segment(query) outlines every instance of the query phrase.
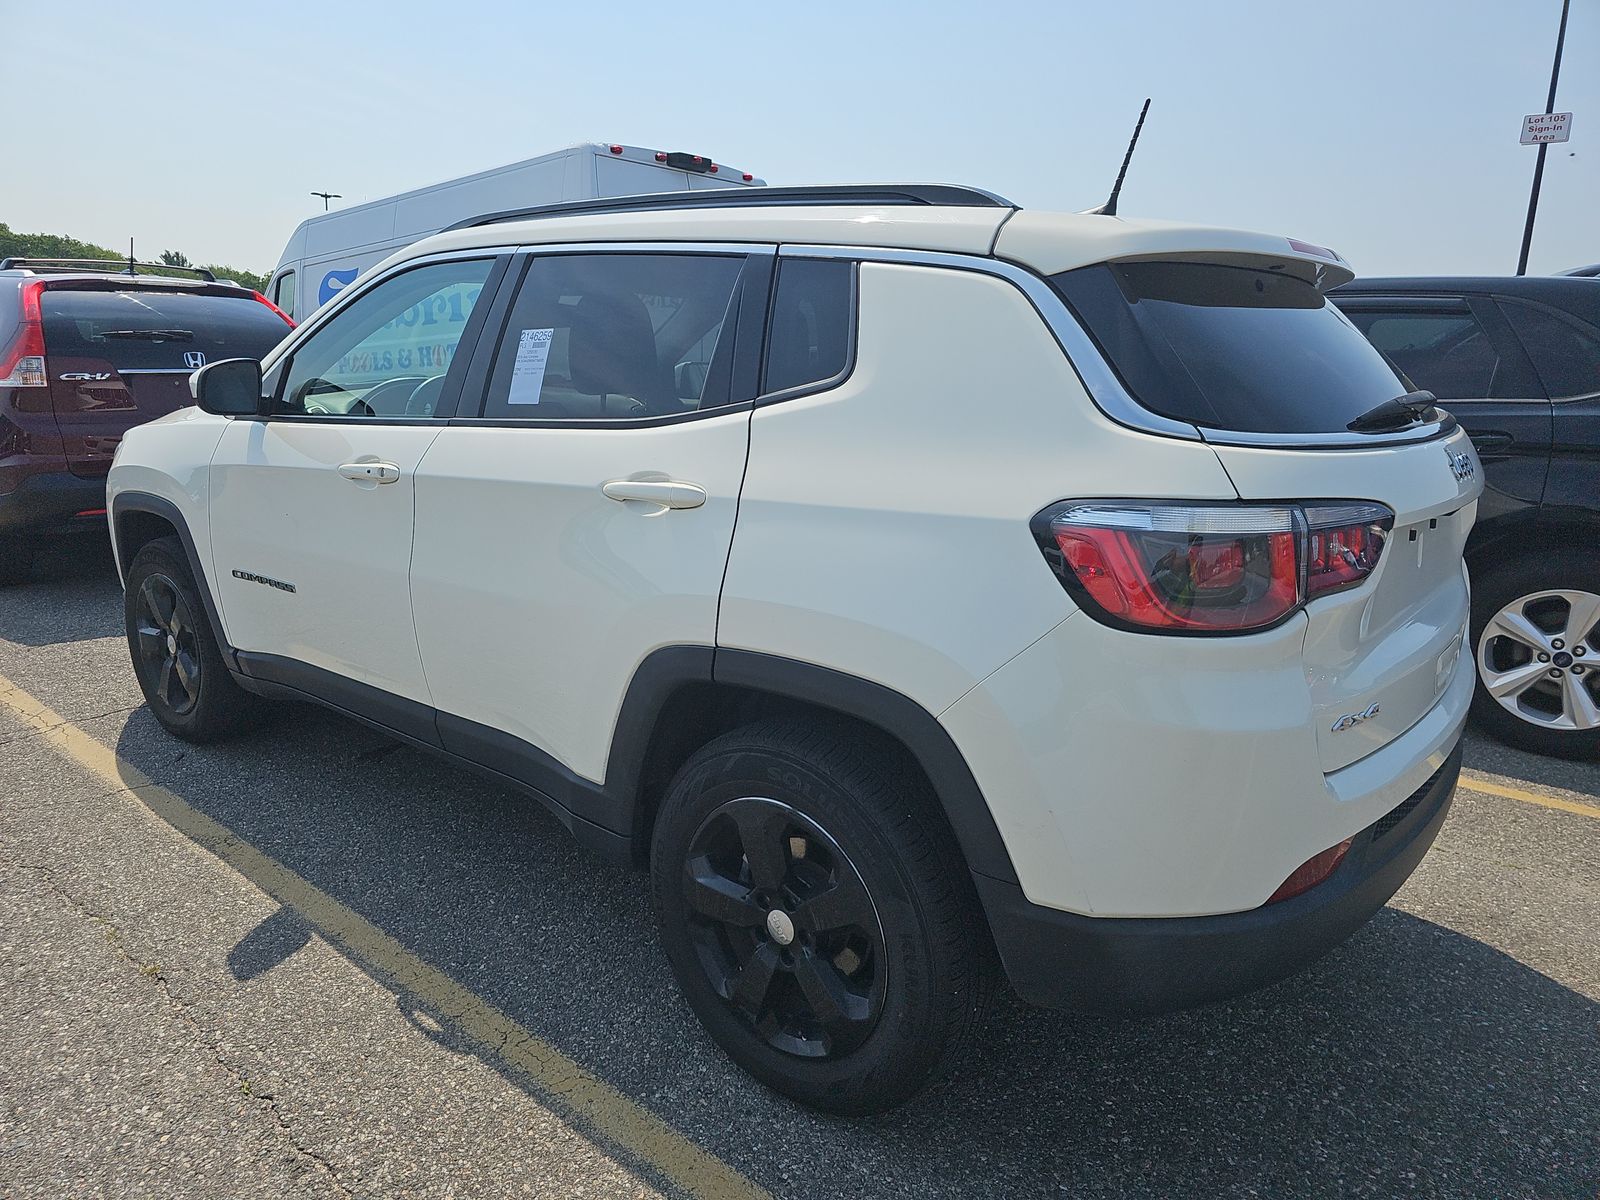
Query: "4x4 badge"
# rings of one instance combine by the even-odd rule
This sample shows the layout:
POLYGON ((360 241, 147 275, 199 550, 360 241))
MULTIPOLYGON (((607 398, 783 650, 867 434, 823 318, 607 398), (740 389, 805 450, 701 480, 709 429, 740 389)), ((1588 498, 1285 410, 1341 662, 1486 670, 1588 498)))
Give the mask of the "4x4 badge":
POLYGON ((1470 452, 1451 452, 1447 448, 1445 452, 1455 479, 1459 482, 1464 482, 1472 478, 1475 473, 1475 465, 1470 452))
POLYGON ((1378 715, 1380 711, 1380 704, 1375 702, 1365 709, 1358 712, 1341 716, 1332 726, 1332 732, 1337 733, 1345 731, 1361 723, 1378 715))

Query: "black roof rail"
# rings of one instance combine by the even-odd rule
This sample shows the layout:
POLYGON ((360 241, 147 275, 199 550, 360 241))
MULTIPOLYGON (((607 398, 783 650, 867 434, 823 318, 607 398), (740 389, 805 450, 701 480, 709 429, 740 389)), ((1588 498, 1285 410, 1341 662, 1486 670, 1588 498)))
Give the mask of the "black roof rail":
POLYGON ((512 221, 571 215, 675 209, 772 207, 818 205, 882 205, 1017 208, 1011 201, 983 189, 947 184, 890 184, 882 185, 832 185, 805 187, 756 187, 640 194, 549 204, 497 212, 469 218, 446 227, 445 232, 512 221))
POLYGON ((131 262, 127 259, 85 259, 18 257, 0 258, 0 270, 20 268, 65 271, 112 267, 117 268, 113 273, 136 275, 139 267, 160 272, 185 272, 197 275, 205 282, 217 282, 215 274, 207 268, 187 266, 174 266, 163 263, 131 262))

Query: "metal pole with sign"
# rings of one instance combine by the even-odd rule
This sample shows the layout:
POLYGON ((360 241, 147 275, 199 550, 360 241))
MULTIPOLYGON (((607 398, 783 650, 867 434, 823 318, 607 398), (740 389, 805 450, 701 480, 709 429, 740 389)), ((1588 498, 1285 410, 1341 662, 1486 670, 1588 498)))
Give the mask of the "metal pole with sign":
POLYGON ((1548 145, 1553 141, 1566 142, 1570 133, 1572 113, 1557 114, 1553 111, 1564 43, 1570 0, 1563 0, 1559 29, 1545 114, 1536 114, 1525 117, 1521 144, 1538 144, 1538 153, 1517 271, 1518 276, 1525 276, 1548 145), (1558 123, 1550 120, 1558 116, 1565 119, 1558 123))

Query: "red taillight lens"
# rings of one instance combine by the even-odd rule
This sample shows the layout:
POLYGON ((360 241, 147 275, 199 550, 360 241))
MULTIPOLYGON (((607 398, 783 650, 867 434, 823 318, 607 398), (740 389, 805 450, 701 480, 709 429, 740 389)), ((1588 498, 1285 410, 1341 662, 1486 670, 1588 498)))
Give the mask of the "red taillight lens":
POLYGON ((1352 845, 1352 839, 1348 839, 1313 856, 1294 871, 1265 903, 1270 904, 1289 899, 1309 890, 1329 877, 1341 863, 1352 845))
POLYGON ((1233 632, 1270 626, 1292 613, 1299 604, 1296 514, 1289 508, 1207 508, 1177 505, 1071 504, 1049 518, 1049 534, 1061 560, 1057 571, 1069 589, 1087 598, 1111 621, 1144 629, 1195 632, 1233 632))
POLYGON ((653 155, 656 162, 664 163, 668 161, 668 154, 664 152, 657 152, 653 155))
POLYGON ((1034 522, 1043 552, 1066 588, 1088 611, 1110 624, 1133 629, 1183 633, 1239 633, 1268 628, 1287 618, 1311 598, 1361 583, 1375 568, 1394 515, 1384 506, 1357 502, 1320 505, 1197 505, 1108 501, 1061 504, 1045 511, 1034 522))
POLYGON ((621 155, 625 148, 619 144, 609 144, 609 152, 614 155, 621 155))
POLYGON ((742 180, 746 182, 752 182, 754 179, 753 173, 746 172, 742 174, 742 180))
POLYGON ((1308 525, 1306 599, 1358 585, 1375 569, 1393 523, 1393 514, 1383 507, 1369 504, 1309 506, 1305 509, 1308 525))
POLYGON ((21 308, 21 322, 10 344, 0 349, 0 387, 42 387, 48 384, 42 326, 40 296, 46 284, 41 279, 23 283, 20 290, 21 308))
POLYGON ((292 329, 297 323, 286 313, 263 294, 254 290, 251 294, 254 300, 266 306, 285 322, 292 329))

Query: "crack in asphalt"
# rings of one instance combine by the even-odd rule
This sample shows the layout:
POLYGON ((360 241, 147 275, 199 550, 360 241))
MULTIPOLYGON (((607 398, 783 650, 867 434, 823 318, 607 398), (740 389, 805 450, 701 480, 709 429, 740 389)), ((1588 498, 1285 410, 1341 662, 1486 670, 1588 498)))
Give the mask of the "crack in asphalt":
POLYGON ((146 706, 142 703, 136 705, 115 707, 102 712, 75 718, 66 718, 53 724, 39 728, 31 728, 19 733, 0 739, 0 747, 16 744, 43 737, 56 730, 71 726, 79 726, 120 714, 132 713, 141 710, 146 706))
POLYGON ((282 1141, 323 1175, 341 1196, 354 1198, 355 1194, 343 1182, 337 1169, 328 1158, 299 1139, 274 1093, 255 1093, 245 1072, 227 1059, 220 1050, 217 1036, 194 1016, 192 1003, 178 994, 158 963, 141 960, 124 943, 122 930, 106 915, 96 911, 61 885, 51 867, 20 862, 0 847, 0 856, 13 868, 33 873, 40 877, 47 887, 81 917, 98 925, 114 955, 134 968, 138 975, 158 988, 172 1013, 190 1029, 206 1048, 214 1062, 235 1082, 241 1094, 255 1103, 256 1109, 267 1117, 282 1141))

